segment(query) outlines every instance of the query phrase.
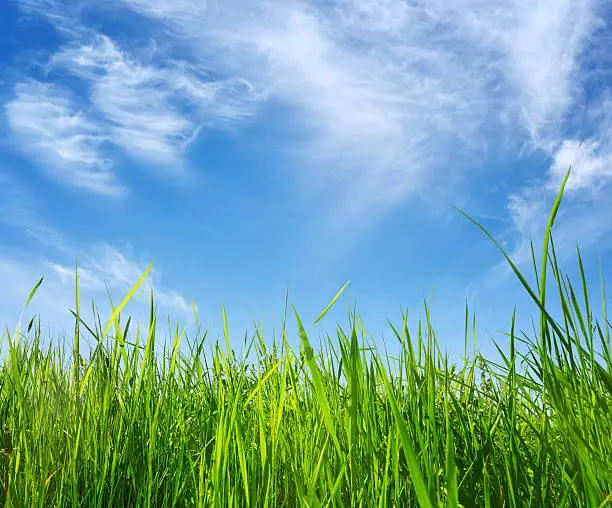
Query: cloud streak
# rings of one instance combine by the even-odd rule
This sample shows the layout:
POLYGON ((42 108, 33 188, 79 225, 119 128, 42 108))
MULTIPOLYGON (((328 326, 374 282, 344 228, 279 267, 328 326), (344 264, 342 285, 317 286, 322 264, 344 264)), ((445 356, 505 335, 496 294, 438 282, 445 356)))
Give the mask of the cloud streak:
POLYGON ((91 87, 90 101, 93 106, 104 120, 112 140, 131 155, 150 163, 176 164, 184 147, 193 137, 197 127, 195 123, 185 116, 172 105, 167 82, 157 69, 146 66, 141 66, 126 57, 108 37, 99 36, 89 45, 80 45, 62 50, 51 60, 51 65, 62 67, 80 78, 91 87))
MULTIPOLYGON (((249 2, 238 10, 233 2, 214 5, 205 10, 196 2, 173 3, 137 0, 124 0, 125 4, 137 11, 166 23, 177 36, 190 42, 202 61, 212 62, 218 71, 230 75, 241 76, 265 90, 268 96, 287 105, 297 111, 288 121, 303 134, 295 149, 310 166, 333 167, 333 171, 325 170, 325 181, 345 185, 347 181, 354 181, 353 191, 361 193, 354 202, 360 202, 374 196, 378 202, 395 204, 419 186, 424 170, 433 163, 442 161, 430 144, 444 140, 450 144, 459 137, 467 138, 478 129, 479 117, 486 115, 481 98, 486 82, 479 78, 479 62, 464 72, 458 72, 466 65, 458 54, 450 49, 444 52, 419 47, 414 40, 385 33, 392 16, 378 15, 376 30, 368 31, 356 21, 345 17, 350 7, 337 5, 330 16, 325 11, 301 2, 278 3, 249 2), (458 136, 453 124, 462 125, 458 136), (447 74, 456 76, 451 83, 447 78, 447 74)), ((321 172, 315 172, 315 178, 320 180, 321 172)))
POLYGON ((181 162, 182 154, 202 126, 216 127, 249 117, 253 110, 253 101, 257 99, 247 81, 206 81, 199 75, 194 67, 182 62, 169 61, 162 67, 140 63, 121 50, 109 37, 95 33, 90 44, 79 42, 61 50, 51 59, 50 66, 61 68, 82 79, 90 88, 90 102, 107 124, 111 139, 131 155, 149 164, 175 165, 181 162))
MULTIPOLYGON (((77 22, 79 36, 55 55, 49 65, 79 77, 90 89, 89 103, 105 124, 104 132, 129 155, 148 163, 162 162, 171 166, 184 159, 185 149, 203 128, 219 128, 244 121, 267 107, 283 106, 282 123, 288 128, 284 147, 293 164, 301 169, 295 176, 321 191, 330 191, 342 217, 371 219, 383 214, 417 193, 426 194, 433 183, 467 174, 492 151, 501 158, 522 147, 549 157, 563 156, 563 143, 585 96, 585 86, 596 71, 587 56, 604 24, 600 14, 601 0, 459 0, 451 3, 440 0, 334 0, 327 2, 249 0, 217 2, 194 0, 121 0, 121 5, 138 14, 159 43, 184 55, 180 62, 160 52, 150 62, 135 57, 132 48, 121 48, 108 36, 93 32, 77 22)), ((26 0, 29 11, 56 12, 64 27, 69 16, 52 0, 26 0)), ((101 2, 100 9, 118 4, 101 2)), ((589 146, 600 146, 595 138, 589 146)))
MULTIPOLYGON (((147 264, 130 259, 126 254, 117 248, 103 242, 88 248, 81 253, 78 270, 80 286, 87 290, 98 293, 104 292, 106 288, 124 293, 130 290, 146 270, 147 264)), ((175 290, 168 289, 159 283, 160 275, 159 271, 152 269, 149 282, 153 283, 155 300, 166 309, 179 312, 183 315, 189 313, 190 306, 184 296, 175 290)), ((56 262, 48 262, 48 266, 63 283, 73 285, 76 279, 76 268, 56 262)), ((138 293, 142 296, 144 289, 138 293)))
POLYGON ((598 140, 591 140, 581 143, 577 140, 565 140, 555 153, 549 171, 549 179, 546 187, 552 190, 558 189, 569 167, 573 168, 566 187, 568 193, 574 193, 582 190, 596 192, 607 184, 612 177, 612 153, 598 140))
POLYGON ((573 252, 576 242, 583 247, 602 242, 601 248, 610 248, 603 240, 612 228, 609 218, 612 213, 609 196, 612 180, 612 111, 609 100, 605 97, 594 105, 598 112, 597 130, 589 138, 577 139, 567 138, 558 143, 552 154, 551 160, 545 174, 536 176, 519 191, 510 195, 507 206, 517 238, 513 256, 519 264, 529 262, 529 241, 540 239, 544 233, 549 210, 567 172, 571 169, 565 189, 563 203, 554 234, 557 241, 559 256, 563 257, 573 252))
POLYGON ((104 145, 108 140, 107 134, 89 116, 68 91, 52 84, 29 80, 16 84, 15 89, 15 98, 5 105, 5 110, 9 124, 13 132, 21 140, 21 148, 45 168, 46 172, 62 182, 90 191, 109 196, 117 196, 122 194, 124 190, 111 171, 111 164, 104 154, 104 145))
POLYGON ((127 190, 118 182, 116 165, 113 161, 117 146, 133 159, 152 167, 164 170, 173 177, 179 176, 185 168, 185 152, 202 129, 227 129, 251 117, 263 96, 247 80, 231 78, 212 79, 204 67, 181 60, 156 58, 156 52, 133 52, 122 48, 112 39, 81 24, 76 14, 61 3, 50 0, 29 0, 21 5, 26 11, 45 17, 59 29, 67 41, 44 65, 45 81, 26 79, 15 86, 14 98, 5 105, 5 113, 10 127, 24 153, 34 153, 36 162, 43 164, 47 172, 61 182, 107 196, 120 196, 127 190), (60 85, 52 80, 58 77, 71 83, 76 78, 81 82, 79 98, 67 85, 60 85))
POLYGON ((564 118, 582 97, 584 80, 587 76, 582 66, 581 58, 592 37, 602 23, 596 9, 602 4, 595 0, 535 0, 525 1, 517 0, 488 2, 481 0, 463 0, 451 3, 438 0, 431 3, 432 15, 437 18, 453 17, 463 37, 479 51, 489 62, 490 70, 497 74, 507 88, 507 104, 511 119, 527 130, 535 147, 550 150, 557 144, 564 118))
POLYGON ((582 96, 585 75, 579 61, 590 37, 602 24, 595 12, 599 2, 562 0, 502 1, 464 0, 452 3, 439 1, 338 0, 321 5, 305 1, 277 2, 260 1, 205 3, 194 0, 123 0, 124 5, 167 28, 177 43, 190 42, 194 54, 220 72, 244 77, 264 89, 270 98, 288 104, 298 112, 291 120, 304 136, 294 148, 314 170, 314 181, 349 186, 352 204, 372 214, 389 209, 448 171, 448 165, 467 166, 456 153, 467 153, 470 159, 505 144, 513 148, 524 145, 551 154, 560 142, 563 123, 582 96))

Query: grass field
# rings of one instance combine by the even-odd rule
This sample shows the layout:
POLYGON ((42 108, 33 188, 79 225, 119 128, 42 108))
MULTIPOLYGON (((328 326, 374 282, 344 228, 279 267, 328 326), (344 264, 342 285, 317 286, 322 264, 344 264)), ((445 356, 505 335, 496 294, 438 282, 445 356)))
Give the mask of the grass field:
POLYGON ((357 314, 349 313, 347 326, 314 350, 297 314, 289 307, 286 318, 298 321, 300 348, 291 348, 285 332, 273 340, 255 330, 240 357, 235 356, 226 333, 220 343, 211 343, 203 330, 191 338, 176 331, 168 350, 156 351, 156 316, 152 306, 149 330, 130 330, 130 321, 120 313, 130 294, 115 310, 107 324, 81 322, 77 281, 74 340, 70 347, 58 340, 43 347, 40 322, 33 320, 20 331, 5 331, 3 345, 7 351, 0 377, 0 421, 5 427, 2 499, 6 506, 291 506, 569 506, 612 506, 612 358, 610 352, 610 324, 604 309, 602 319, 595 321, 580 256, 578 260, 582 280, 575 288, 559 270, 551 233, 562 190, 550 215, 541 262, 534 261, 538 283, 531 288, 518 270, 514 270, 539 308, 539 320, 531 336, 515 329, 513 315, 508 318, 508 347, 499 349, 500 362, 467 353, 472 337, 466 308, 466 356, 461 365, 450 364, 438 343, 427 313, 418 328, 410 333, 404 316, 404 326, 393 329, 400 347, 399 356, 389 358, 370 341, 357 314), (563 311, 556 320, 546 311, 553 296, 563 311), (97 346, 82 357, 80 347, 87 336, 97 346))

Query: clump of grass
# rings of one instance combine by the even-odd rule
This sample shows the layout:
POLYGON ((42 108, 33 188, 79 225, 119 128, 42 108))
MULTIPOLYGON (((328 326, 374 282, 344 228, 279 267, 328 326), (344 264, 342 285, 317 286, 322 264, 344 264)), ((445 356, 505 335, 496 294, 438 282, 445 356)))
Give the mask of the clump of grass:
MULTIPOLYGON (((106 326, 82 322, 77 288, 73 352, 67 353, 61 341, 42 348, 40 322, 30 321, 25 332, 5 333, 8 349, 0 375, 0 422, 12 430, 10 486, 4 501, 6 506, 417 506, 604 506, 612 504, 612 360, 610 354, 610 327, 605 310, 602 323, 594 320, 579 252, 577 257, 582 277, 580 293, 559 270, 551 233, 562 190, 550 216, 537 288, 532 288, 506 255, 507 260, 539 308, 540 324, 535 338, 519 333, 511 316, 508 349, 498 348, 502 364, 476 355, 455 366, 441 351, 427 309, 414 334, 409 329, 405 313, 400 327, 391 327, 399 344, 399 355, 391 359, 369 340, 358 314, 350 312, 348 326, 326 337, 316 353, 297 313, 300 348, 291 348, 283 323, 281 336, 267 341, 258 327, 240 358, 230 349, 226 326, 223 347, 216 341, 205 351, 206 333, 199 328, 194 338, 174 330, 171 344, 160 353, 154 351, 157 319, 152 300, 148 330, 129 335, 130 320, 122 327, 120 312, 147 273, 114 311, 106 326), (547 309, 547 269, 552 273, 562 311, 561 319, 555 321, 547 309), (80 354, 80 342, 86 335, 96 344, 85 360, 80 354)), ((466 341, 469 332, 466 308, 466 341)))

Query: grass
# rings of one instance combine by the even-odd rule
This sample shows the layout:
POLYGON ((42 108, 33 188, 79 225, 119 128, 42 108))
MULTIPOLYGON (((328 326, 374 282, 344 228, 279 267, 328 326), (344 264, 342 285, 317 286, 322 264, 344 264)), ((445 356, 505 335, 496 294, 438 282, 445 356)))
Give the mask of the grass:
POLYGON ((393 358, 383 353, 369 340, 357 312, 349 312, 349 325, 326 337, 315 352, 296 311, 300 348, 291 348, 284 326, 279 338, 267 339, 258 327, 239 358, 230 348, 226 326, 223 341, 206 345, 207 333, 201 330, 191 339, 175 329, 171 346, 156 352, 156 319, 152 298, 148 330, 130 331, 130 321, 122 319, 121 310, 147 273, 113 312, 107 324, 82 322, 77 279, 74 340, 71 352, 61 340, 42 347, 40 321, 31 320, 24 331, 4 332, 7 350, 0 376, 0 424, 5 425, 5 506, 313 506, 495 506, 612 506, 612 359, 610 353, 610 325, 604 309, 601 323, 594 319, 579 251, 580 282, 577 289, 559 269, 551 233, 563 188, 551 212, 540 267, 536 268, 536 287, 532 288, 504 252, 508 262, 538 307, 540 322, 532 337, 516 330, 514 315, 509 320, 508 347, 498 347, 500 363, 476 354, 467 358, 469 315, 466 308, 466 357, 460 365, 451 364, 439 346, 427 309, 415 332, 411 334, 404 314, 400 328, 391 326, 399 344, 399 355, 393 358), (562 310, 560 320, 551 317, 546 290, 552 288, 562 310), (86 358, 81 357, 80 344, 87 336, 95 345, 86 358))

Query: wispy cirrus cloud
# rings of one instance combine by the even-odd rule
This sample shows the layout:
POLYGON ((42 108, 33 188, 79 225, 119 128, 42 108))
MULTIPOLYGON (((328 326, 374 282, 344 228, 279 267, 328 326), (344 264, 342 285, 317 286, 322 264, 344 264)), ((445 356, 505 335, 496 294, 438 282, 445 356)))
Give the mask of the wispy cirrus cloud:
MULTIPOLYGON (((146 270, 148 264, 131 258, 124 252, 118 248, 102 241, 81 251, 78 268, 79 284, 84 289, 98 293, 104 292, 106 288, 124 293, 130 290, 146 270)), ((161 276, 159 271, 154 268, 150 273, 150 281, 153 285, 155 299, 163 308, 184 314, 189 313, 190 307, 185 297, 175 290, 166 288, 159 283, 161 276)), ((74 266, 49 261, 48 266, 63 283, 67 283, 71 286, 75 283, 76 270, 74 266)))
MULTIPOLYGON (((39 279, 44 275, 44 282, 29 307, 28 311, 39 315, 44 326, 59 332, 69 332, 74 325, 74 319, 69 310, 75 306, 75 266, 23 252, 17 256, 0 252, 0 279, 3 283, 3 291, 0 295, 0 326, 8 326, 10 330, 18 323, 29 293, 39 279)), ((82 315, 86 323, 92 324, 91 302, 94 301, 103 320, 111 314, 107 299, 110 294, 115 306, 122 300, 126 293, 126 286, 116 280, 106 280, 99 270, 99 264, 112 260, 97 259, 95 268, 85 261, 78 270, 82 315)), ((178 316, 189 323, 192 317, 190 305, 181 293, 149 280, 130 302, 128 312, 136 323, 146 323, 149 309, 148 300, 148 291, 152 284, 158 316, 163 317, 167 315, 178 316)), ((127 266, 122 267, 130 270, 141 265, 131 260, 127 260, 127 266)), ((107 265, 104 269, 116 272, 119 268, 114 265, 107 265)), ((139 279, 135 279, 130 283, 133 284, 139 279)), ((158 273, 154 278, 160 278, 158 273)))
POLYGON ((113 142, 120 146, 129 154, 150 163, 177 164, 184 148, 195 135, 198 126, 188 116, 183 114, 172 102, 172 90, 168 88, 167 75, 154 67, 140 65, 123 54, 109 38, 98 35, 91 44, 83 45, 78 43, 73 47, 66 48, 57 53, 50 62, 52 68, 58 66, 79 77, 90 87, 90 101, 108 131, 113 142))
POLYGON ((501 85, 507 88, 505 113, 511 115, 507 118, 518 128, 527 130, 533 147, 551 151, 558 142, 563 128, 563 120, 584 98, 584 85, 589 73, 585 68, 584 52, 603 23, 599 13, 602 2, 595 0, 537 0, 525 1, 517 0, 488 2, 483 0, 462 0, 458 2, 435 1, 427 2, 434 18, 453 19, 464 39, 489 61, 489 70, 498 76, 501 85))
MULTIPOLYGON (((560 258, 573 252, 577 241, 583 248, 602 242, 612 229, 612 224, 609 218, 612 213, 612 201, 609 197, 612 186, 612 104, 604 93, 603 98, 596 103, 597 119, 594 132, 588 137, 579 139, 567 138, 560 140, 554 149, 545 173, 535 176, 518 191, 510 195, 507 207, 516 237, 513 256, 518 263, 525 263, 529 261, 530 242, 541 239, 546 227, 548 212, 568 171, 570 175, 566 184, 561 212, 555 228, 555 236, 560 258)), ((604 242, 603 248, 610 248, 604 242)))
POLYGON ((15 97, 5 105, 5 112, 12 131, 20 139, 20 148, 36 160, 46 172, 62 182, 91 191, 110 196, 116 196, 122 194, 124 190, 112 172, 110 161, 104 156, 104 145, 109 140, 103 128, 91 119, 84 107, 66 90, 55 85, 34 80, 28 80, 15 85, 15 97))
MULTIPOLYGON (((177 160, 198 130, 227 118, 237 122, 266 107, 260 98, 286 106, 281 120, 292 134, 283 145, 294 161, 299 154, 301 162, 297 178, 306 178, 311 185, 334 193, 333 203, 349 216, 378 217, 415 193, 426 192, 430 185, 469 172, 491 153, 501 158, 522 147, 552 158, 563 143, 580 110, 589 80, 600 65, 589 58, 589 51, 601 41, 603 0, 472 0, 446 1, 336 0, 329 2, 255 0, 216 2, 193 0, 121 0, 120 5, 142 16, 142 23, 167 47, 179 48, 184 58, 180 65, 164 56, 154 64, 140 61, 105 35, 93 35, 81 26, 82 35, 56 54, 54 64, 77 75, 90 86, 92 103, 109 124, 113 140, 129 153, 144 160, 177 160)), ((58 12, 64 27, 69 16, 56 0, 24 0, 31 11, 58 12)), ((99 12, 118 3, 104 1, 96 6, 99 12)))
POLYGON ((282 101, 300 112, 290 120, 305 136, 293 148, 304 156, 316 182, 349 184, 351 205, 373 216, 392 207, 449 171, 466 171, 468 161, 492 151, 523 147, 552 154, 563 138, 564 123, 582 99, 588 72, 581 59, 595 32, 601 27, 597 0, 562 0, 502 1, 464 0, 452 3, 440 1, 338 0, 322 3, 301 1, 277 2, 260 1, 209 3, 193 0, 121 0, 125 6, 166 27, 177 44, 191 43, 193 53, 221 72, 243 76, 266 91, 271 98, 282 101))
MULTIPOLYGON (((302 155, 316 184, 324 173, 323 182, 342 183, 351 182, 352 202, 361 206, 395 204, 419 187, 425 172, 446 159, 431 145, 445 141, 449 147, 460 138, 468 140, 487 114, 483 98, 487 80, 480 71, 481 61, 464 62, 461 54, 448 45, 445 52, 419 46, 413 38, 415 34, 394 17, 397 30, 390 33, 385 29, 393 16, 378 16, 379 24, 375 30, 366 30, 361 21, 347 18, 354 7, 337 3, 334 9, 319 8, 305 2, 274 3, 270 2, 248 2, 237 9, 237 3, 209 4, 187 1, 177 3, 139 0, 125 0, 124 5, 166 24, 177 40, 189 42, 198 58, 224 74, 240 76, 261 87, 269 97, 290 106, 295 112, 287 121, 302 134, 299 144, 293 143, 291 151, 302 155)), ((425 41, 434 30, 430 28, 419 34, 425 41)))
POLYGON ((203 66, 176 59, 164 59, 158 63, 151 62, 156 53, 136 52, 121 47, 109 37, 93 30, 80 22, 78 14, 82 8, 50 0, 27 0, 21 3, 26 12, 43 17, 55 25, 66 38, 66 43, 46 61, 40 62, 46 73, 44 82, 28 79, 15 85, 15 97, 5 105, 5 111, 11 130, 26 153, 42 154, 48 172, 64 183, 107 195, 120 195, 125 189, 118 183, 112 150, 117 146, 133 158, 152 167, 168 170, 175 177, 184 167, 186 149, 202 129, 225 129, 252 116, 263 96, 245 79, 226 78, 212 79, 203 66), (71 79, 76 77, 81 83, 79 95, 66 84, 58 85, 57 76, 71 79))
POLYGON ((579 140, 565 139, 554 154, 553 161, 549 169, 549 176, 547 184, 547 188, 554 190, 558 189, 571 165, 572 169, 566 188, 568 193, 574 193, 579 191, 596 192, 607 184, 612 178, 612 153, 603 140, 590 140, 581 143, 579 140))
POLYGON ((82 79, 90 87, 90 102, 105 123, 112 141, 123 148, 127 153, 150 164, 173 165, 179 164, 186 148, 202 127, 220 127, 248 117, 252 114, 257 96, 245 80, 205 80, 197 71, 195 67, 183 62, 170 61, 161 66, 139 62, 120 49, 109 37, 99 34, 92 34, 90 43, 85 43, 81 40, 66 47, 53 56, 49 64, 50 68, 60 68, 82 79))
MULTIPOLYGON (((33 312, 41 314, 41 318, 45 325, 55 327, 59 330, 68 331, 73 320, 69 308, 74 308, 75 295, 76 265, 51 256, 40 256, 25 252, 0 252, 0 278, 3 282, 4 290, 0 296, 0 321, 2 325, 16 323, 25 305, 27 294, 38 280, 44 275, 44 283, 31 307, 33 312)), ((109 294, 116 306, 143 274, 148 264, 133 259, 116 247, 104 243, 100 243, 80 250, 78 270, 80 296, 83 302, 95 301, 98 308, 104 309, 109 294)), ((155 303, 161 315, 171 314, 189 320, 191 316, 191 307, 183 294, 164 285, 160 270, 152 270, 150 277, 133 299, 129 309, 134 316, 146 320, 148 309, 148 291, 152 286, 155 303)), ((111 315, 106 310, 103 315, 111 315)), ((89 311, 85 308, 84 315, 89 311)))
MULTIPOLYGON (((567 171, 571 170, 553 232, 556 256, 562 262, 575 255, 577 245, 583 250, 596 248, 599 253, 612 248, 612 244, 609 239, 612 225, 609 219, 612 214, 612 202, 609 198, 612 180, 612 155, 597 142, 581 143, 577 140, 565 140, 556 152, 546 174, 533 180, 519 191, 509 195, 507 206, 514 241, 507 251, 514 263, 523 269, 531 265, 532 261, 531 247, 533 243, 538 261, 550 211, 567 171)), ((512 275, 506 261, 501 261, 489 270, 484 278, 485 284, 496 283, 512 275)))

